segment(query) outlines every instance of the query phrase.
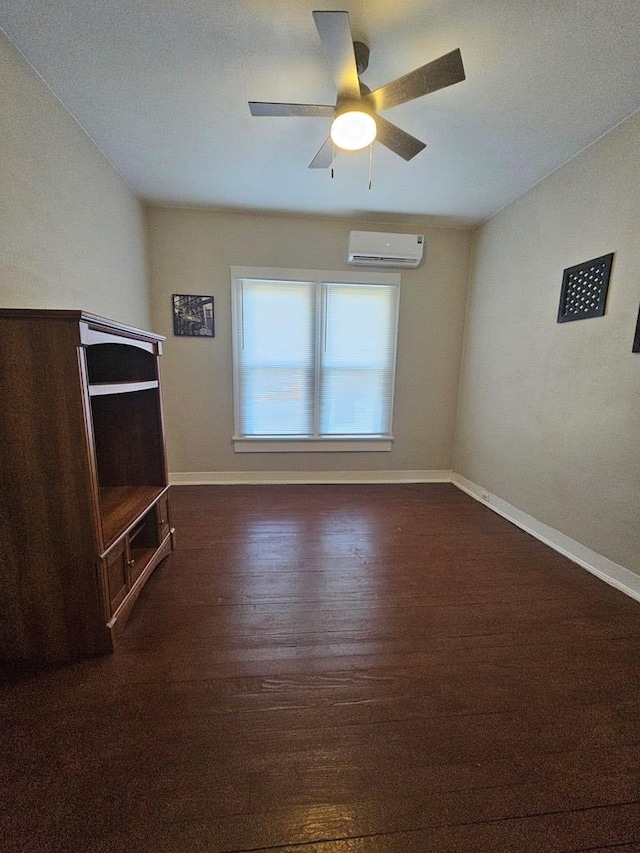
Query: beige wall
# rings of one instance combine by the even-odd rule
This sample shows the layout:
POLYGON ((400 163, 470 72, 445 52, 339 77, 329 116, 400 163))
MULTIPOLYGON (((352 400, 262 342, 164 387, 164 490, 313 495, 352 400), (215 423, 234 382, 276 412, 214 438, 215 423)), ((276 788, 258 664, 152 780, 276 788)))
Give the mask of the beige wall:
POLYGON ((148 289, 146 272, 144 211, 138 201, 62 105, 0 32, 0 306, 7 307, 82 309, 145 328, 149 324, 148 289))
POLYGON ((179 472, 430 470, 450 470, 468 267, 469 231, 421 227, 415 223, 389 226, 353 221, 151 207, 148 211, 154 329, 168 336, 163 361, 164 394, 170 471, 179 472), (403 271, 394 423, 395 445, 391 452, 355 453, 234 454, 231 439, 233 431, 230 280, 231 265, 345 270, 349 230, 392 230, 426 234, 426 263, 422 269, 403 271), (171 294, 175 293, 214 294, 216 333, 214 340, 172 337, 171 294))
POLYGON ((640 298, 640 113, 617 128, 484 225, 477 233, 471 282, 454 469, 468 479, 603 556, 640 574, 640 354, 630 353, 640 298), (615 251, 606 316, 582 321, 556 324, 563 268, 615 251))

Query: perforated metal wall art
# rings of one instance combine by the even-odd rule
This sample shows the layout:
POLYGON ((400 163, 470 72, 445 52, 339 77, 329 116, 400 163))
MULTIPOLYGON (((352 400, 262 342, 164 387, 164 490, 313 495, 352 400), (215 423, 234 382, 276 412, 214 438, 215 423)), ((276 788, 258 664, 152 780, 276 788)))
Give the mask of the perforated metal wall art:
POLYGON ((564 270, 557 323, 602 316, 605 312, 606 299, 613 257, 612 253, 582 263, 564 270))

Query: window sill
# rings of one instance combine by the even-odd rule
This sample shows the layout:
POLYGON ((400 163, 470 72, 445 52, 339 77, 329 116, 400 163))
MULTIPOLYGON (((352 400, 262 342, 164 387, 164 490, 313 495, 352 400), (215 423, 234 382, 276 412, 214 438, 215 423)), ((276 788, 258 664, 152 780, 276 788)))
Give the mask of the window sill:
POLYGON ((264 437, 258 438, 233 437, 234 453, 267 453, 278 452, 283 453, 304 452, 383 452, 392 450, 393 437, 369 438, 330 438, 314 439, 268 438, 264 437))

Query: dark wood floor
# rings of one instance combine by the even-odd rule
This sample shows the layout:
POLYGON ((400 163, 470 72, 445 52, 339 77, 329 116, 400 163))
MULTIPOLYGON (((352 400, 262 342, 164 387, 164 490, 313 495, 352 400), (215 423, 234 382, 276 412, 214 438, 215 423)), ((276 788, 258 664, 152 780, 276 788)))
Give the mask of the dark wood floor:
POLYGON ((139 600, 116 655, 22 678, 2 687, 3 735, 0 847, 3 853, 49 851, 182 853, 271 850, 287 853, 492 853, 564 851, 640 851, 640 606, 448 485, 409 486, 185 487, 173 490, 178 549, 155 573, 139 600))

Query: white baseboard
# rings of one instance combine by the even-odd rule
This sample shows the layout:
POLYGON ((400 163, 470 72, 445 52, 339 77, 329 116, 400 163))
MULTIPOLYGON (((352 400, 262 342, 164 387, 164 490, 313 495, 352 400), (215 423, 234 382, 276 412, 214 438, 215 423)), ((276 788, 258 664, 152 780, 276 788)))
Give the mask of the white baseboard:
POLYGON ((373 471, 294 472, 288 471, 207 472, 174 472, 169 475, 169 482, 173 485, 194 485, 281 484, 391 484, 414 483, 451 483, 451 470, 426 470, 380 471, 373 471))
POLYGON ((640 576, 603 556, 538 520, 458 474, 452 473, 451 482, 460 489, 497 513, 617 589, 640 602, 640 576))

